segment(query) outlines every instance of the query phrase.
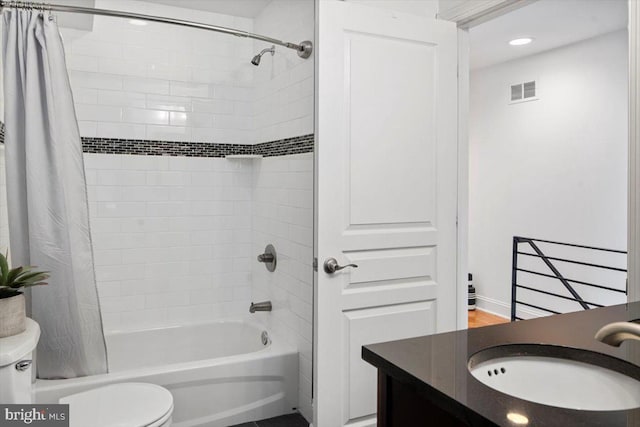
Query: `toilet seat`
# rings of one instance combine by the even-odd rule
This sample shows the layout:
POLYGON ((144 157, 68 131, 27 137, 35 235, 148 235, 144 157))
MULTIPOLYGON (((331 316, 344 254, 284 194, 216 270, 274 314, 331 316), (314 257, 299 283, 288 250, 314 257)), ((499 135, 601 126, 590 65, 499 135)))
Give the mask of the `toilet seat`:
POLYGON ((169 391, 155 384, 141 383, 119 383, 105 386, 61 398, 60 403, 70 405, 69 413, 70 427, 158 427, 163 426, 170 420, 173 410, 173 397, 169 391))

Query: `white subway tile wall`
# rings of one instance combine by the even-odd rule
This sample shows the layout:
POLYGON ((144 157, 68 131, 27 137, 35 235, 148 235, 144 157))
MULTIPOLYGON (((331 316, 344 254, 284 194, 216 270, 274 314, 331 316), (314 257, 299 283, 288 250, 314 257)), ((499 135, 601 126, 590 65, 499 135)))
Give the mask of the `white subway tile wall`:
MULTIPOLYGON (((252 118, 253 67, 249 62, 253 54, 253 45, 248 40, 212 32, 156 23, 139 26, 132 25, 125 19, 96 16, 93 31, 88 32, 63 28, 67 61, 82 136, 133 139, 150 139, 253 144, 252 118)), ((110 0, 97 0, 95 7, 174 17, 253 31, 253 19, 193 10, 138 1, 110 0)))
POLYGON ((231 161, 220 158, 197 158, 96 154, 85 154, 85 162, 97 280, 105 329, 110 331, 142 328, 242 316, 246 315, 251 299, 251 262, 254 258, 251 246, 252 167, 250 162, 231 161))
MULTIPOLYGON (((302 154, 264 159, 254 166, 253 251, 263 250, 267 243, 273 243, 279 255, 279 265, 274 273, 268 273, 264 266, 254 264, 252 286, 254 300, 273 300, 274 310, 270 316, 260 312, 259 317, 277 334, 295 346, 299 352, 299 410, 309 422, 313 417, 312 403, 313 279, 313 154, 302 154)), ((256 142, 275 140, 314 133, 314 57, 304 60, 276 46, 276 54, 265 56, 254 72, 254 138, 256 142)), ((255 32, 295 42, 306 40, 314 41, 315 9, 312 1, 288 0, 273 0, 254 20, 255 32)), ((254 49, 256 53, 269 45, 254 40, 254 49)))
POLYGON ((277 266, 275 272, 268 272, 264 265, 254 263, 252 285, 254 301, 272 300, 274 310, 270 313, 256 313, 256 317, 266 324, 268 328, 297 348, 300 352, 299 375, 299 406, 302 413, 307 419, 311 419, 312 411, 311 406, 313 282, 312 260, 313 256, 313 153, 266 158, 255 164, 253 176, 254 183, 253 206, 253 253, 262 253, 267 244, 273 244, 278 255, 277 266))
MULTIPOLYGON (((62 28, 68 67, 82 136, 117 138, 252 144, 313 133, 313 59, 303 60, 292 50, 277 46, 275 56, 266 55, 258 68, 249 63, 254 54, 267 47, 267 43, 206 31, 156 23, 140 26, 131 25, 127 20, 96 16, 92 32, 62 28)), ((254 19, 212 13, 133 0, 96 0, 96 7, 175 17, 252 31, 295 42, 313 39, 314 9, 312 0, 274 0, 254 19)))

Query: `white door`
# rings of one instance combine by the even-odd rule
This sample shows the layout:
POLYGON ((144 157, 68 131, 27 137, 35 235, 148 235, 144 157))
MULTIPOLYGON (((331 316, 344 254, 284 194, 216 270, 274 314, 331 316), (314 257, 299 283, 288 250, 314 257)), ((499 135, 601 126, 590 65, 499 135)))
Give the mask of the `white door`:
POLYGON ((341 1, 322 0, 318 3, 318 25, 317 192, 317 243, 318 267, 316 293, 314 402, 316 427, 358 426, 375 425, 376 399, 376 370, 361 360, 361 345, 424 335, 456 328, 456 307, 457 51, 455 24, 341 1), (340 265, 352 263, 359 265, 328 274, 323 270, 323 262, 334 257, 340 265))

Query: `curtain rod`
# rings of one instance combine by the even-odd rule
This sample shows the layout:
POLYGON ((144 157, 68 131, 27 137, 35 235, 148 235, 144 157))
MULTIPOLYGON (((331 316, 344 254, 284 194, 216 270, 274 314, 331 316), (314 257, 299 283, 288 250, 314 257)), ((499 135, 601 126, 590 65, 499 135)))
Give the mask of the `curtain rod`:
POLYGON ((60 5, 45 3, 40 3, 24 1, 12 1, 0 0, 0 8, 11 8, 30 9, 54 12, 62 12, 86 14, 132 19, 164 23, 207 30, 233 35, 239 37, 254 39, 296 50, 298 56, 305 59, 310 57, 313 49, 311 41, 303 41, 298 44, 287 42, 269 37, 231 28, 165 17, 156 16, 113 10, 73 6, 60 5))

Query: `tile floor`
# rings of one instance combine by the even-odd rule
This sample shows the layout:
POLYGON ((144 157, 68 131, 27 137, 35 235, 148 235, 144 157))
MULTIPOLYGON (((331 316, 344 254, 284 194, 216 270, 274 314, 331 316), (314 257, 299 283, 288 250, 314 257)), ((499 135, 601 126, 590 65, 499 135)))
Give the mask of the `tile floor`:
POLYGON ((307 422, 300 414, 296 413, 297 414, 290 414, 268 419, 252 422, 240 424, 232 427, 309 427, 309 424, 307 422))

